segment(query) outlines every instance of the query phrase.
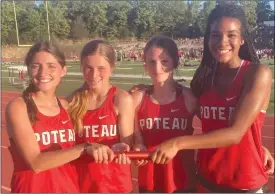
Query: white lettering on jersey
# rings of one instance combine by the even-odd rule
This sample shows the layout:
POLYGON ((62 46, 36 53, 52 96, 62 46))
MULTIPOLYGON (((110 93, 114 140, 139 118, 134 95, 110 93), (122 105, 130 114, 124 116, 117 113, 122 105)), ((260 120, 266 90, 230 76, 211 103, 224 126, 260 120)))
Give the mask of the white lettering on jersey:
POLYGON ((187 119, 183 118, 147 118, 145 119, 139 119, 139 125, 142 130, 145 129, 159 129, 170 130, 168 129, 177 130, 183 130, 187 129, 187 119))
POLYGON ((219 119, 222 120, 226 120, 224 113, 225 115, 225 107, 219 107, 218 111, 219 109, 219 119))
MULTIPOLYGON (((95 137, 93 138, 102 137, 112 137, 117 135, 117 130, 116 125, 85 125, 84 128, 84 137, 88 138, 89 137, 95 137), (99 128, 101 127, 101 133, 99 129, 99 128)), ((78 135, 79 137, 83 137, 83 133, 79 133, 78 135)))
POLYGON ((163 118, 163 129, 169 129, 169 123, 168 122, 170 118, 163 118))
POLYGON ((45 131, 41 133, 35 133, 35 137, 37 141, 37 142, 41 142, 44 145, 49 145, 53 143, 60 143, 71 142, 75 141, 75 134, 74 130, 70 129, 59 129, 61 130, 45 131))
POLYGON ((160 124, 161 118, 154 118, 154 122, 156 123, 156 127, 159 128, 160 128, 160 124))
MULTIPOLYGON (((99 125, 93 125, 91 126, 92 128, 92 137, 99 137, 98 133, 98 129, 99 125)), ((86 135, 86 137, 87 137, 87 136, 86 135)))
POLYGON ((58 131, 56 130, 54 131, 52 131, 52 132, 54 139, 54 143, 57 143, 57 137, 58 131))
POLYGON ((62 143, 67 141, 65 138, 65 130, 64 129, 59 131, 60 133, 60 139, 62 143))
POLYGON ((70 142, 75 141, 75 134, 73 130, 69 130, 69 136, 68 141, 70 142))
POLYGON ((117 126, 115 125, 110 125, 110 136, 112 136, 112 137, 117 135, 117 126))
POLYGON ((177 118, 176 117, 173 121, 172 129, 179 129, 180 128, 179 119, 177 118))
POLYGON ((152 118, 148 118, 146 121, 146 126, 148 129, 152 129, 153 125, 153 121, 152 118))
POLYGON ((216 117, 217 107, 211 107, 213 118, 216 119, 216 117))
POLYGON ((204 107, 203 111, 204 115, 205 118, 209 119, 210 118, 210 114, 209 107, 204 107))
POLYGON ((218 120, 230 120, 231 117, 234 110, 234 107, 219 107, 211 106, 213 107, 206 106, 202 106, 200 107, 201 113, 201 118, 205 119, 218 120))
POLYGON ((35 133, 35 137, 38 143, 40 140, 40 134, 39 133, 35 133))
POLYGON ((102 125, 101 136, 101 137, 105 137, 103 136, 108 137, 109 136, 109 132, 107 126, 108 125, 102 125))
POLYGON ((51 143, 50 134, 48 131, 46 131, 42 133, 42 141, 43 145, 49 145, 51 143))

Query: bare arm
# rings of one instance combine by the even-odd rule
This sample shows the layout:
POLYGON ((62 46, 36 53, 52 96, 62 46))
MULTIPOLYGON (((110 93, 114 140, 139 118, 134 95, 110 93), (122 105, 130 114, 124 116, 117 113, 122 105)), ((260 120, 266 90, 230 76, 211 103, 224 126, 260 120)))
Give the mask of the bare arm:
POLYGON ((26 106, 22 98, 18 98, 13 101, 9 103, 6 109, 6 114, 8 134, 13 140, 19 151, 26 162, 34 172, 38 172, 49 169, 57 167, 69 162, 78 158, 84 150, 84 144, 80 144, 71 148, 53 151, 44 152, 40 152, 40 149, 35 137, 31 124, 29 121, 26 106))
POLYGON ((135 145, 142 145, 144 144, 142 136, 139 128, 139 124, 137 118, 137 113, 140 107, 140 105, 142 101, 144 94, 144 90, 139 90, 141 91, 136 91, 132 93, 133 100, 133 104, 135 112, 134 130, 134 139, 135 145))
POLYGON ((270 69, 264 65, 260 65, 257 69, 253 69, 249 74, 255 76, 248 76, 248 80, 245 80, 244 87, 241 95, 240 100, 235 109, 231 124, 229 127, 216 130, 212 131, 208 133, 198 135, 190 136, 179 137, 175 139, 175 146, 179 149, 191 149, 214 148, 228 146, 234 144, 238 144, 241 140, 244 135, 262 109, 267 107, 271 90, 272 79, 272 75, 270 69))
POLYGON ((133 101, 131 95, 126 92, 127 91, 119 90, 117 93, 115 100, 115 105, 117 109, 118 113, 118 126, 120 137, 121 142, 123 142, 129 145, 130 146, 132 146, 133 142, 133 134, 134 120, 134 116, 133 101))
POLYGON ((199 103, 198 99, 194 96, 191 89, 187 87, 183 86, 182 93, 183 94, 186 107, 189 113, 192 113, 197 114, 199 109, 199 103))
MULTIPOLYGON (((135 114, 134 129, 134 150, 137 151, 147 151, 147 149, 145 145, 144 144, 143 138, 141 133, 137 117, 137 114, 139 110, 144 94, 145 91, 143 90, 139 91, 135 91, 132 95, 134 103, 135 114)), ((142 166, 148 163, 148 160, 136 160, 135 163, 138 166, 142 166)))

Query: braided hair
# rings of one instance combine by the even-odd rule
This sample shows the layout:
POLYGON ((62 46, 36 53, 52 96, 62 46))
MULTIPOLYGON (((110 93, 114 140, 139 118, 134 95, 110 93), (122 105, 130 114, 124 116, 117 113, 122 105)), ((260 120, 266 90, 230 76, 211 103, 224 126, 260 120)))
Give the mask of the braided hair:
POLYGON ((214 72, 214 64, 217 63, 215 59, 212 55, 209 48, 208 44, 210 35, 210 29, 211 25, 217 20, 221 19, 223 17, 229 17, 237 19, 241 24, 241 35, 244 40, 244 44, 240 47, 239 54, 239 58, 252 62, 252 64, 259 65, 260 62, 255 49, 249 33, 249 30, 244 10, 239 6, 231 4, 222 4, 216 6, 211 12, 208 18, 206 30, 204 36, 204 46, 203 57, 200 65, 196 71, 193 78, 191 82, 191 88, 195 96, 199 97, 207 88, 209 86, 211 78, 214 72))

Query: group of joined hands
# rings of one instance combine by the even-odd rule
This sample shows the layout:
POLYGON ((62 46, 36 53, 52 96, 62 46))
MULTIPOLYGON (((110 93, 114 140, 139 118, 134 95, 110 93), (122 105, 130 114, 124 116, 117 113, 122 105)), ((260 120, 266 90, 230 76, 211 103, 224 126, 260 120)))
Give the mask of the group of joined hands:
MULTIPOLYGON (((106 145, 97 143, 91 143, 87 146, 86 153, 94 158, 95 163, 103 163, 108 164, 108 163, 113 161, 113 159, 115 163, 122 164, 130 164, 131 162, 131 158, 127 156, 127 152, 133 151, 138 153, 139 152, 147 152, 147 148, 142 144, 137 144, 133 147, 132 151, 128 144, 121 142, 122 143, 117 143, 113 145, 110 147, 106 145)), ((161 164, 165 164, 177 154, 178 150, 175 146, 170 144, 169 141, 165 144, 160 145, 162 146, 166 146, 166 150, 170 150, 165 152, 161 151, 161 147, 157 147, 155 150, 149 153, 149 157, 145 159, 138 159, 138 157, 135 157, 134 161, 137 166, 142 166, 148 163, 148 159, 154 163, 161 164)))

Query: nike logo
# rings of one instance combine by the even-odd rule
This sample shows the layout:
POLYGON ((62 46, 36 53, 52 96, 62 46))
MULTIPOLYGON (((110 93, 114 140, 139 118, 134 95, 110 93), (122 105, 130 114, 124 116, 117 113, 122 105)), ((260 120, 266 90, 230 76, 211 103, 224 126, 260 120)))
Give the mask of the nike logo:
POLYGON ((226 97, 226 101, 229 101, 237 97, 238 96, 233 96, 235 97, 227 98, 226 97))
POLYGON ((171 109, 171 112, 175 112, 181 110, 179 109, 171 109))
POLYGON ((109 116, 107 115, 103 116, 99 116, 99 118, 100 120, 109 116))
POLYGON ((66 124, 69 120, 65 120, 67 121, 62 121, 62 124, 66 124))

